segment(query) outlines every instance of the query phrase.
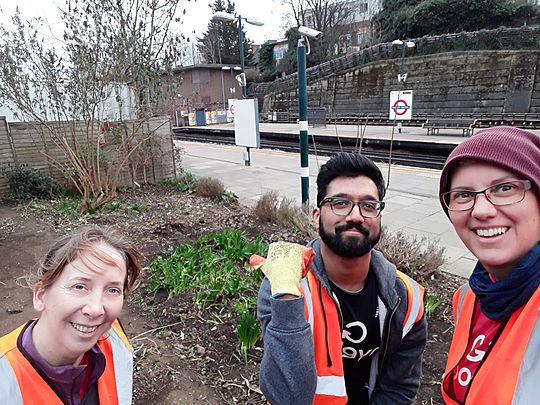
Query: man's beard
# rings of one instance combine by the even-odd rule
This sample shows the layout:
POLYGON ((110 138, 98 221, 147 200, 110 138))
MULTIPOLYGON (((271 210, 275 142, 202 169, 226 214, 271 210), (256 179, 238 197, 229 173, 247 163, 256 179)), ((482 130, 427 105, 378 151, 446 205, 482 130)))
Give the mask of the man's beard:
POLYGON ((374 234, 370 235, 370 233, 362 224, 350 222, 343 225, 336 226, 334 235, 328 232, 324 227, 321 216, 319 219, 319 234, 322 240, 329 248, 333 252, 339 256, 347 258, 353 258, 360 257, 370 252, 380 239, 380 230, 374 234), (364 237, 358 237, 343 235, 343 232, 350 229, 357 229, 364 237))

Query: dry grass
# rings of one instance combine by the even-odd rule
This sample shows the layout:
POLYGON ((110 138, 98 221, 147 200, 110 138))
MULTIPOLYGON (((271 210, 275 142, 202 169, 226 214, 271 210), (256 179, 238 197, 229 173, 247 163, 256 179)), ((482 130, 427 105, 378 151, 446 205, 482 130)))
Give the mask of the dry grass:
POLYGON ((226 190, 223 184, 220 180, 214 178, 206 177, 202 177, 197 179, 195 194, 199 196, 209 198, 215 201, 221 201, 222 197, 226 190))
POLYGON ((445 248, 439 245, 439 240, 431 240, 424 236, 420 237, 406 235, 400 232, 393 233, 383 229, 381 240, 377 247, 385 256, 391 262, 395 264, 398 269, 409 275, 419 281, 426 280, 434 273, 438 271, 445 262, 444 255, 445 248))
POLYGON ((296 205, 295 201, 286 197, 280 198, 277 192, 273 191, 269 191, 260 198, 253 210, 255 216, 262 221, 277 224, 286 227, 290 227, 309 237, 314 237, 316 234, 312 224, 308 209, 296 205))

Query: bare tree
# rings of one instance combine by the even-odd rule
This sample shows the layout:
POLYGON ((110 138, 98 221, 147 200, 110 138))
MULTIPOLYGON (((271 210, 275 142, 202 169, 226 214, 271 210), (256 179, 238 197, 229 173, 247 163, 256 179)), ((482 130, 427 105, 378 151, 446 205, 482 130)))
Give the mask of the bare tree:
POLYGON ((44 23, 40 19, 24 20, 18 12, 12 17, 13 27, 0 26, 0 99, 16 106, 17 113, 27 120, 35 121, 45 128, 54 142, 64 154, 68 163, 53 156, 47 156, 72 182, 83 197, 82 209, 96 208, 114 198, 121 170, 134 165, 133 158, 151 138, 151 133, 145 130, 148 118, 155 114, 159 100, 175 93, 170 86, 163 86, 161 79, 180 56, 178 46, 183 39, 171 34, 171 24, 179 21, 179 0, 67 0, 64 10, 60 10, 64 25, 62 39, 52 43, 39 32, 44 23), (111 119, 104 107, 111 100, 117 103, 114 124, 103 125, 111 119), (136 119, 136 125, 127 125, 127 119, 136 119))
POLYGON ((292 16, 297 25, 309 26, 325 33, 340 26, 351 23, 351 6, 352 2, 341 0, 280 0, 284 4, 288 4, 291 9, 292 16))
POLYGON ((291 15, 297 26, 308 26, 323 32, 323 38, 312 44, 313 50, 315 54, 314 63, 321 63, 334 57, 339 53, 339 44, 343 40, 343 36, 350 32, 351 25, 354 21, 354 1, 342 0, 280 0, 282 4, 290 5, 291 15))

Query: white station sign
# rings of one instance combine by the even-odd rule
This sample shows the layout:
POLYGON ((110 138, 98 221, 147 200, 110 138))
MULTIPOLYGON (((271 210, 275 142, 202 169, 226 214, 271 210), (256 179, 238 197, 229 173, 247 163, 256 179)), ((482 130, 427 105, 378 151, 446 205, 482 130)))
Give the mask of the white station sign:
POLYGON ((412 119, 413 95, 413 90, 402 90, 400 91, 390 91, 390 101, 389 116, 390 120, 408 120, 412 119))

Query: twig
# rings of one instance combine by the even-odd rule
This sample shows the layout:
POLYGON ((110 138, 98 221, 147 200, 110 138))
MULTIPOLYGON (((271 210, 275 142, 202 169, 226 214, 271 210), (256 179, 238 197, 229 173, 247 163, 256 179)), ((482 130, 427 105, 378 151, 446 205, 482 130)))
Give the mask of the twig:
POLYGON ((241 374, 240 375, 240 376, 244 381, 246 384, 246 385, 250 391, 253 391, 261 395, 263 395, 262 391, 257 387, 252 386, 252 385, 248 379, 246 378, 241 374))
POLYGON ((163 329, 175 326, 180 324, 184 321, 180 321, 178 322, 177 322, 159 327, 149 330, 146 331, 132 338, 131 339, 131 340, 135 340, 149 333, 150 333, 163 329))

